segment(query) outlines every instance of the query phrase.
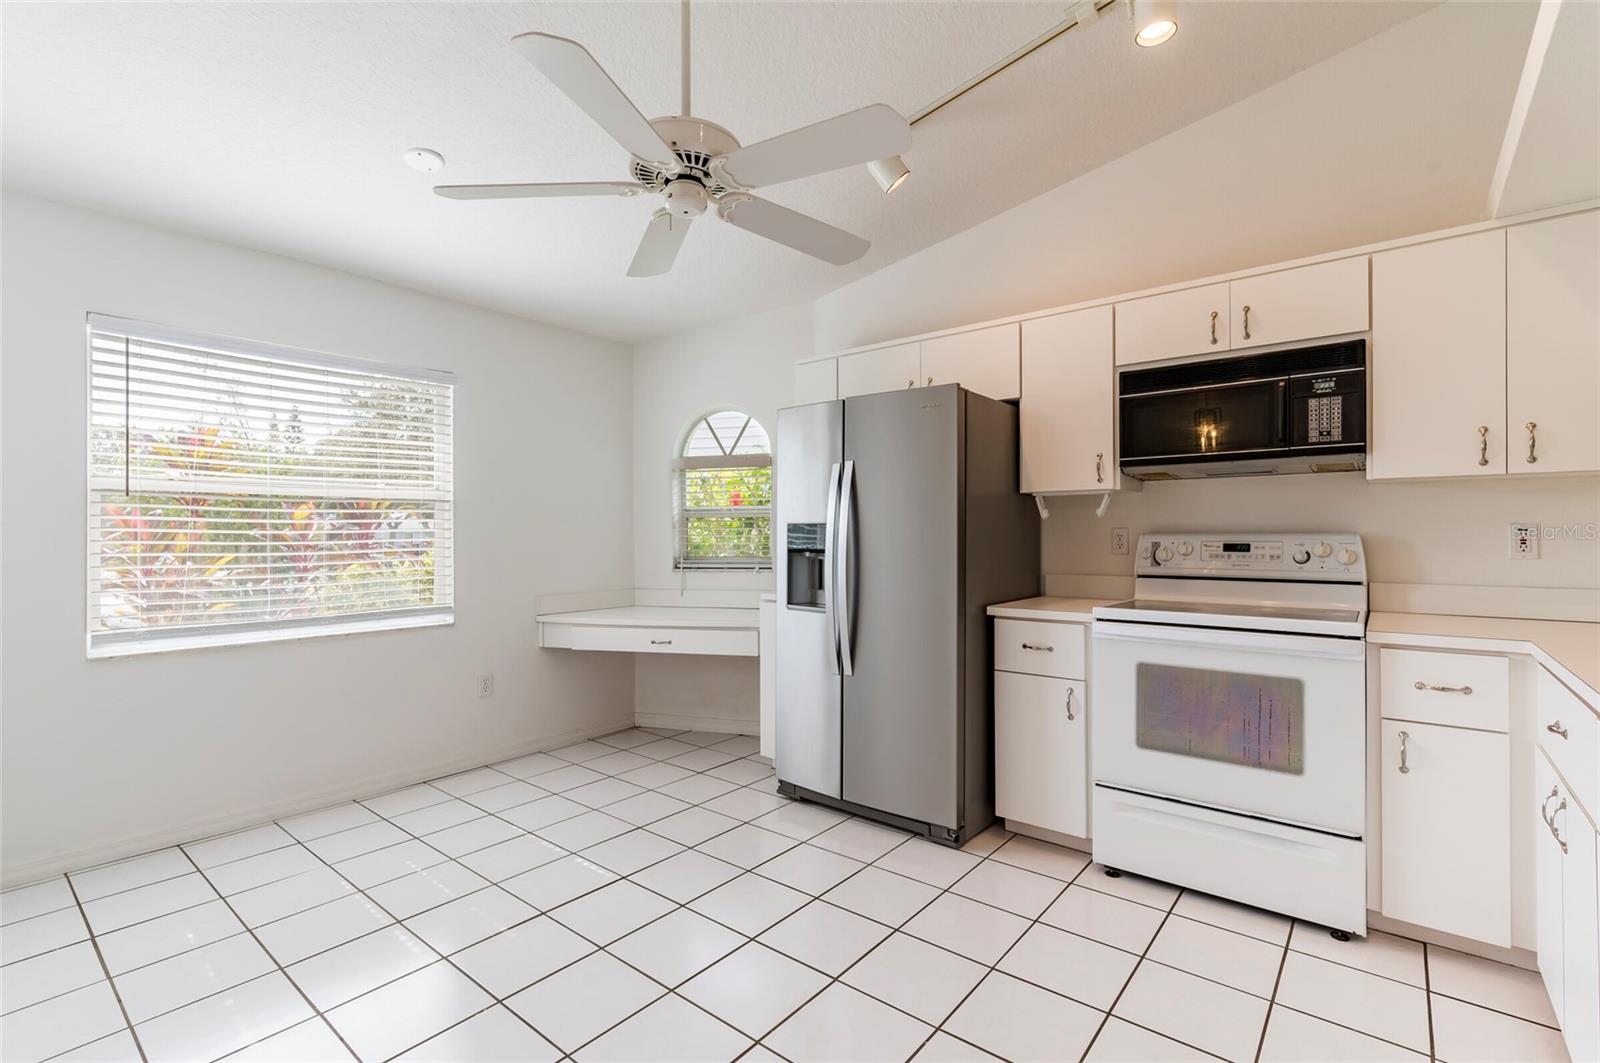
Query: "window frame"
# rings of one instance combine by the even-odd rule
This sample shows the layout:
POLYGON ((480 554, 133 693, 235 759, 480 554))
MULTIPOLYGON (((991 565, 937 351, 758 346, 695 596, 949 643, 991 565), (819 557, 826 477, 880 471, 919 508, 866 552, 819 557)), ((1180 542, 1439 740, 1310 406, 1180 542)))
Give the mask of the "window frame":
POLYGON ((90 311, 85 316, 84 349, 86 373, 83 423, 85 513, 80 528, 85 583, 83 627, 86 658, 96 659, 453 625, 455 600, 454 545, 455 541, 454 436, 457 382, 453 372, 335 354, 163 325, 90 311), (447 387, 449 401, 435 408, 434 442, 445 452, 432 458, 446 485, 441 502, 449 514, 445 541, 451 562, 434 575, 434 604, 284 620, 255 620, 215 626, 193 625, 176 634, 160 625, 123 631, 95 629, 100 610, 94 598, 100 562, 91 530, 96 510, 95 493, 107 490, 97 474, 93 441, 95 432, 95 334, 127 336, 138 341, 216 351, 221 354, 264 359, 289 364, 447 387))
POLYGON ((771 533, 774 507, 771 501, 759 506, 745 505, 734 507, 688 507, 687 473, 699 469, 729 469, 772 468, 771 438, 764 425, 752 414, 733 406, 721 406, 697 416, 681 438, 672 465, 673 517, 673 571, 681 573, 698 572, 767 572, 775 569, 771 533), (717 557, 694 559, 686 557, 688 521, 693 517, 748 517, 765 517, 768 522, 768 553, 760 557, 717 557), (745 422, 731 444, 725 445, 710 422, 711 418, 730 413, 745 417, 745 422), (689 456, 684 453, 702 424, 706 425, 722 454, 689 456), (766 441, 766 450, 738 455, 737 449, 752 425, 759 430, 766 441))

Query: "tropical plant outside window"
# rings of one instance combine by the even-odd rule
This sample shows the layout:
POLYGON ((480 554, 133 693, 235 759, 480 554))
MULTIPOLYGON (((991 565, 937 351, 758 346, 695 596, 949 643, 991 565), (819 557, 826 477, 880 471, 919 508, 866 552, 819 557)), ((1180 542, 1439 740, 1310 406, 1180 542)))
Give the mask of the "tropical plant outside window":
POLYGON ((452 601, 452 382, 447 375, 191 334, 94 315, 90 321, 89 522, 88 637, 92 656, 201 635, 219 641, 252 639, 256 631, 372 622, 375 627, 448 620, 452 601))
POLYGON ((676 566, 680 569, 766 569, 772 566, 771 537, 772 478, 770 440, 764 428, 750 416, 733 410, 720 410, 698 420, 690 431, 674 467, 677 535, 676 566))

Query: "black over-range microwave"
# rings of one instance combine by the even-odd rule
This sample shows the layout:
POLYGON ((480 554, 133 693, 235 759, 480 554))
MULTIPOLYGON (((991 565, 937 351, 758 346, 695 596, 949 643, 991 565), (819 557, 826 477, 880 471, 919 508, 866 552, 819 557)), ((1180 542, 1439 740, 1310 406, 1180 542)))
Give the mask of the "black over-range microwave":
POLYGON ((1277 473, 1355 471, 1365 469, 1367 420, 1366 339, 1164 367, 1125 370, 1119 374, 1119 456, 1122 472, 1136 479, 1152 480, 1277 473))

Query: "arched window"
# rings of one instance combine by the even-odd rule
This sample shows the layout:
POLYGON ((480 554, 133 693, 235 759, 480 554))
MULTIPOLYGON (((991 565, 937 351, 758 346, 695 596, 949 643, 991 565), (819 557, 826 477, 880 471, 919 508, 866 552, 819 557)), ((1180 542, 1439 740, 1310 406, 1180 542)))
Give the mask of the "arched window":
POLYGON ((735 410, 721 410, 699 419, 689 432, 674 467, 677 569, 769 569, 772 564, 771 537, 772 476, 770 442, 767 431, 753 418, 735 410))

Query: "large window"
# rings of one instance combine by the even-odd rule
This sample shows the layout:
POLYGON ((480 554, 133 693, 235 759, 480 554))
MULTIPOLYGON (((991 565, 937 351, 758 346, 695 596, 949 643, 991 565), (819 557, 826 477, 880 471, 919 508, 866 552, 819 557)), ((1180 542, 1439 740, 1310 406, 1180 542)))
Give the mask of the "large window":
POLYGON ((676 564, 679 569, 765 569, 771 567, 772 470, 769 438, 761 425, 746 414, 726 409, 709 415, 694 423, 675 464, 676 564))
POLYGON ((87 629, 90 656, 185 646, 450 621, 452 600, 452 379, 448 373, 409 369, 190 333, 91 314, 89 322, 90 375, 87 629))

